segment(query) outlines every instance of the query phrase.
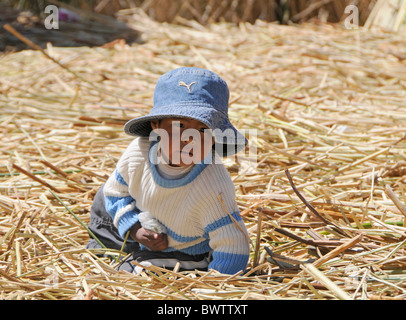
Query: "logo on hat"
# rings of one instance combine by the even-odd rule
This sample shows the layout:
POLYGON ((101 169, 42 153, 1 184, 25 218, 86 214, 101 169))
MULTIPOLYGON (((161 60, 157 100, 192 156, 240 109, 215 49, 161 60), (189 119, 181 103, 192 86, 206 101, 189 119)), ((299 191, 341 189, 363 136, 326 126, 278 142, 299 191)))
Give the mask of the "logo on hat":
POLYGON ((181 86, 185 86, 188 90, 189 93, 191 93, 191 91, 190 87, 197 82, 192 82, 188 85, 183 81, 179 81, 178 85, 181 86))

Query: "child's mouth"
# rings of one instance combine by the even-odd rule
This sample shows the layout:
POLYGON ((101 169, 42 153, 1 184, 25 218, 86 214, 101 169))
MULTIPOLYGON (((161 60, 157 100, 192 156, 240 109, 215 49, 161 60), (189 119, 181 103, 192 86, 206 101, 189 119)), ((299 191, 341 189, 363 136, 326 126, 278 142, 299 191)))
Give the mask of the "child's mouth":
POLYGON ((180 154, 184 156, 186 156, 193 157, 193 153, 192 152, 180 151, 180 154))

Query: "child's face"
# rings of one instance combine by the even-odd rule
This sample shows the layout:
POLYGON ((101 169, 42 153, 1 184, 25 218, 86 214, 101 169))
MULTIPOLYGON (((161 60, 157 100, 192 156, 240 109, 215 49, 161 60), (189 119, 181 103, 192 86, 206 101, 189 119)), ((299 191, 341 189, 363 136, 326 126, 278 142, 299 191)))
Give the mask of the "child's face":
POLYGON ((176 166, 189 166, 201 162, 209 153, 212 148, 214 141, 211 132, 207 126, 199 121, 193 119, 183 118, 168 118, 158 121, 152 121, 151 124, 152 128, 158 133, 161 138, 161 145, 162 155, 169 164, 176 166))

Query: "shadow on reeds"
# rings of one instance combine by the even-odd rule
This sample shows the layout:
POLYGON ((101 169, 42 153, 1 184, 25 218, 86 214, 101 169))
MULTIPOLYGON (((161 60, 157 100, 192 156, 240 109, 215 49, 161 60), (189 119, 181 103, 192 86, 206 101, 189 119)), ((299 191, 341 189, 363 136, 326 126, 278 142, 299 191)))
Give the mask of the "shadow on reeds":
POLYGON ((100 46, 111 46, 120 41, 128 44, 141 43, 140 34, 137 30, 132 29, 123 22, 108 16, 94 14, 86 17, 79 16, 79 19, 75 21, 59 21, 59 29, 47 29, 43 20, 29 11, 20 11, 0 3, 0 51, 7 52, 14 52, 29 49, 29 47, 4 29, 3 26, 9 24, 25 37, 44 48, 49 43, 56 47, 74 47, 87 46, 91 47, 100 46))

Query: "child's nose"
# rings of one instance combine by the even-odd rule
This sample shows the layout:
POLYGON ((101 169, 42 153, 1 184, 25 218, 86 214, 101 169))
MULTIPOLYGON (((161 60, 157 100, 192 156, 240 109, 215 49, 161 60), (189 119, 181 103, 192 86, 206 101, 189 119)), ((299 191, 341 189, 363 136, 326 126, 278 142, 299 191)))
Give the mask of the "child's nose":
POLYGON ((194 141, 193 137, 191 136, 184 136, 181 138, 182 142, 189 144, 189 143, 193 143, 194 141))
POLYGON ((184 143, 188 144, 194 142, 195 139, 194 138, 195 132, 187 131, 183 130, 182 134, 181 135, 181 141, 184 143))

